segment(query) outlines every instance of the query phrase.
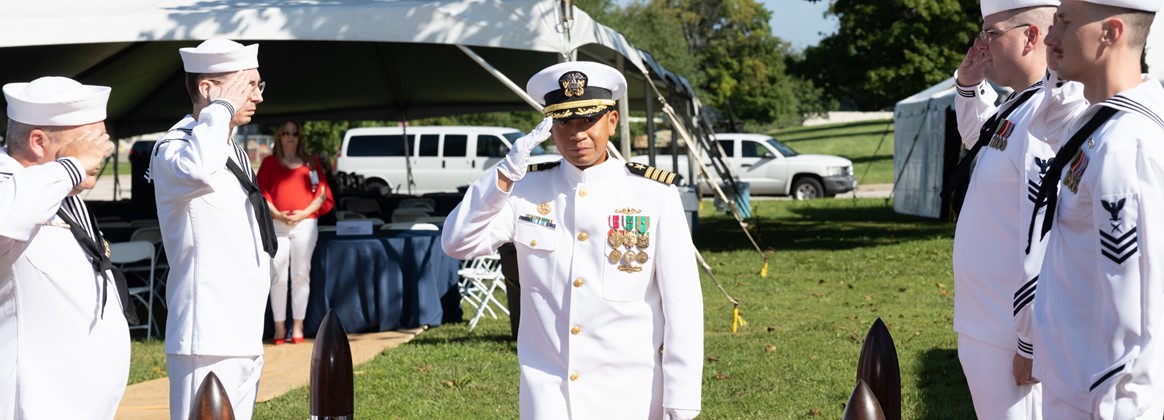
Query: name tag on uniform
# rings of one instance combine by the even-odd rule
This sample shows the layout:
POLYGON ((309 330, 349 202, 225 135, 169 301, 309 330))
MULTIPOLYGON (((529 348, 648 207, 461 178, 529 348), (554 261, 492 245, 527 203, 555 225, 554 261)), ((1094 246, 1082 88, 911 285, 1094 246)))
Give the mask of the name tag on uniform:
POLYGON ((336 236, 361 235, 371 235, 373 232, 373 221, 368 219, 352 219, 348 220, 338 220, 336 226, 336 236))

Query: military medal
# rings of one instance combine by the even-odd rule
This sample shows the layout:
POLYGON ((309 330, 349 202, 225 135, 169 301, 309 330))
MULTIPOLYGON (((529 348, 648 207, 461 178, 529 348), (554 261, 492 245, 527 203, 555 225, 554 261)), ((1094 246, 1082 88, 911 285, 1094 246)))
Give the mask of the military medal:
POLYGON ((632 250, 629 250, 624 253, 624 257, 627 262, 629 263, 635 261, 636 256, 636 252, 632 250))
POLYGON ((648 260, 648 256, 646 252, 638 252, 636 256, 635 261, 640 264, 645 264, 648 260))
POLYGON ((548 202, 546 203, 542 203, 537 206, 537 210, 539 214, 543 215, 547 215, 551 212, 551 208, 549 203, 548 202))
POLYGON ((635 245, 637 241, 637 238, 634 232, 628 232, 622 236, 622 244, 627 247, 631 247, 635 245))
POLYGON ((608 242, 612 247, 617 248, 621 245, 622 241, 622 237, 621 233, 617 230, 611 230, 608 238, 608 242))
POLYGON ((642 234, 637 237, 637 247, 641 250, 648 248, 650 243, 649 235, 642 234))
POLYGON ((616 263, 620 261, 622 258, 622 253, 617 248, 613 250, 612 250, 609 255, 609 259, 612 263, 616 263))

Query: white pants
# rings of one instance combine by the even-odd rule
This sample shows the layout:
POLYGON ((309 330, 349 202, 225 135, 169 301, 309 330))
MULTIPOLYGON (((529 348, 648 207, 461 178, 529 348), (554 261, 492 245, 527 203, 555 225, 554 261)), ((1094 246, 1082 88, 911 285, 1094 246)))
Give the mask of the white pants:
MULTIPOLYGON (((1013 360, 1016 350, 1003 348, 959 334, 958 343, 958 355, 971 392, 973 403, 978 419, 1042 419, 1042 384, 1020 386, 1015 383, 1013 372, 1013 360)), ((1045 417, 1052 420, 1058 417, 1045 417)))
MULTIPOLYGON (((1102 417, 1093 416, 1092 413, 1079 410, 1071 404, 1059 398, 1051 392, 1047 392, 1043 397, 1043 401, 1042 405, 1045 418, 1059 420, 1086 420, 1099 419, 1102 417)), ((1156 420, 1164 417, 1164 405, 1158 405, 1157 407, 1150 409, 1142 415, 1135 417, 1135 419, 1156 420)), ((1125 420, 1123 419, 1112 419, 1115 420, 1125 420)))
POLYGON ((215 356, 166 354, 170 388, 170 407, 171 419, 188 419, 198 388, 207 375, 212 372, 218 377, 228 395, 236 420, 251 420, 260 377, 264 362, 263 356, 215 356))
POLYGON ((310 288, 310 263, 318 236, 317 219, 307 218, 293 226, 276 221, 274 226, 278 242, 278 250, 272 261, 271 268, 271 288, 270 295, 273 319, 277 323, 285 322, 287 310, 286 306, 288 289, 288 275, 290 270, 291 286, 292 314, 294 320, 304 320, 310 288))

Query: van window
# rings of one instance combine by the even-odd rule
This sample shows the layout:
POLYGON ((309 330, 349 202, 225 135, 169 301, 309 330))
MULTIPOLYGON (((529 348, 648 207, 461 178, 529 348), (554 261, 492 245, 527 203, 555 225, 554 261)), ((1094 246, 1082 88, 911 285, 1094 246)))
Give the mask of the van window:
MULTIPOLYGON (((363 135, 350 137, 347 150, 347 156, 354 157, 404 156, 405 156, 405 145, 402 135, 363 135)), ((410 141, 415 138, 414 134, 409 136, 410 141)))
POLYGON ((477 142, 477 151, 476 155, 478 158, 487 157, 503 157, 508 153, 508 148, 502 140, 501 138, 493 135, 478 135, 477 142))
POLYGON ((425 134, 420 136, 419 146, 417 146, 418 150, 417 156, 426 156, 435 157, 439 156, 439 134, 425 134))
POLYGON ((742 150, 742 157, 753 158, 770 158, 774 157, 770 150, 764 147, 763 143, 751 141, 743 141, 742 150))
POLYGON ((719 144, 723 150, 725 158, 735 158, 734 147, 734 140, 728 139, 723 140, 718 140, 719 144))
POLYGON ((461 134, 446 134, 444 137, 444 157, 463 157, 467 156, 467 142, 468 136, 461 134))

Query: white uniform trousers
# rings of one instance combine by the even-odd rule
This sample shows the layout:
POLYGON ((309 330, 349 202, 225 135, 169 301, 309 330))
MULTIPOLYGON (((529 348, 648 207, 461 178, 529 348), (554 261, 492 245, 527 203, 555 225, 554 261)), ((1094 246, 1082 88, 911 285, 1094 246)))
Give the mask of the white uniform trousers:
POLYGON ((270 297, 274 322, 286 322, 286 306, 288 290, 288 275, 290 271, 292 311, 293 319, 302 321, 305 317, 310 289, 310 263, 318 236, 317 219, 307 218, 293 226, 276 221, 274 227, 278 242, 278 249, 271 263, 271 286, 270 297))
POLYGON ((248 420, 252 418, 253 408, 257 395, 258 385, 264 362, 263 356, 215 356, 166 354, 170 388, 170 407, 171 419, 188 419, 194 399, 199 387, 206 376, 212 371, 218 377, 229 397, 236 420, 248 420))
MULTIPOLYGON (((974 408, 979 419, 1042 419, 1042 384, 1020 386, 1015 383, 1013 372, 1013 360, 1016 350, 1003 348, 974 339, 963 334, 958 335, 958 355, 971 392, 974 408)), ((1052 420, 1057 417, 1045 417, 1052 420)))
MULTIPOLYGON (((1065 420, 1086 420, 1099 419, 1090 413, 1079 410, 1073 405, 1059 398, 1051 392, 1047 392, 1042 398, 1042 411, 1046 419, 1065 420)), ((1109 419, 1112 420, 1136 420, 1140 419, 1149 420, 1155 420, 1164 418, 1164 405, 1158 405, 1142 415, 1132 419, 1109 419)))

